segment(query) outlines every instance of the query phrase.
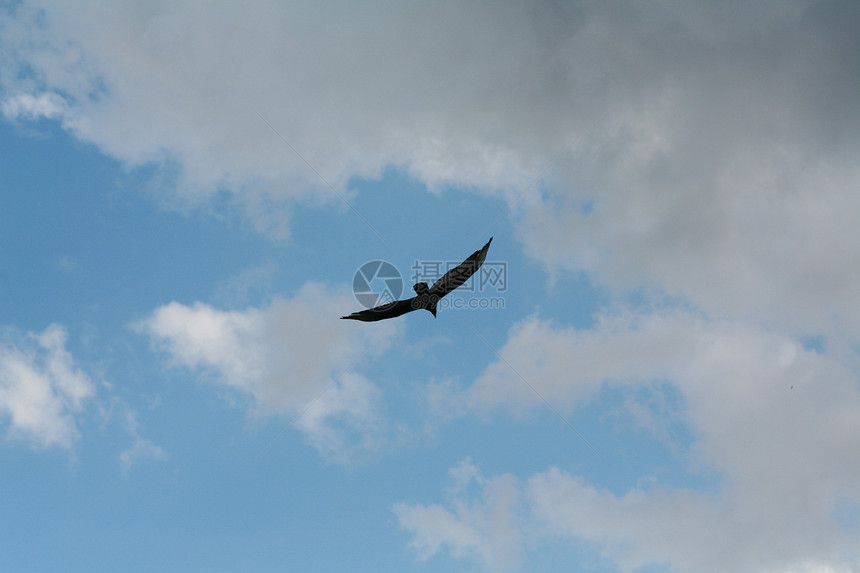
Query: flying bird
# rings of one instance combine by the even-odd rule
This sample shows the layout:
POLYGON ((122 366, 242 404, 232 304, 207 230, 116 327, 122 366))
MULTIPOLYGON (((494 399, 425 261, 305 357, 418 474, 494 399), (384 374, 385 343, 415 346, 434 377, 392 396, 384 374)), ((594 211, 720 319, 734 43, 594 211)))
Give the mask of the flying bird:
POLYGON ((424 282, 419 282, 412 286, 417 295, 410 299, 396 301, 341 317, 343 319, 350 319, 368 322, 397 317, 415 310, 424 309, 436 316, 437 304, 440 299, 466 282, 482 265, 486 257, 487 252, 492 241, 492 236, 489 241, 479 250, 475 252, 461 264, 446 273, 430 287, 424 282))

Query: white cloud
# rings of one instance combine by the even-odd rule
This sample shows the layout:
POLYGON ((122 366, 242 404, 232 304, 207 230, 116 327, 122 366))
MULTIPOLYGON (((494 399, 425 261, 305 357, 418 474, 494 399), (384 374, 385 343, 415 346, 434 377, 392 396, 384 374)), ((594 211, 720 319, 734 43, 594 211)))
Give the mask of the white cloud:
MULTIPOLYGON (((399 526, 412 534, 410 545, 424 561, 447 549, 454 558, 477 559, 484 570, 497 571, 511 570, 528 557, 524 550, 542 552, 544 543, 561 535, 577 538, 577 548, 596 547, 624 573, 651 566, 679 572, 728 572, 829 573, 858 571, 860 561, 856 548, 857 532, 834 531, 831 524, 823 524, 817 515, 795 514, 790 510, 777 517, 757 513, 762 509, 753 496, 733 503, 714 495, 687 489, 669 489, 658 486, 637 487, 619 495, 588 484, 585 479, 555 468, 533 475, 522 485, 511 473, 487 478, 468 458, 449 471, 455 486, 447 490, 447 504, 397 503, 393 508, 399 526)), ((788 506, 795 500, 785 499, 788 506)))
POLYGON ((347 293, 330 291, 318 284, 308 283, 291 299, 277 299, 266 307, 235 311, 223 311, 199 302, 189 306, 174 302, 159 308, 137 326, 148 333, 154 342, 170 355, 173 365, 212 374, 216 382, 251 397, 255 411, 260 414, 283 413, 299 417, 295 423, 322 453, 333 459, 344 459, 353 448, 373 448, 378 420, 378 390, 355 370, 361 360, 385 350, 398 325, 381 323, 373 328, 359 328, 338 318, 355 303, 347 293), (350 446, 344 424, 357 434, 358 444, 350 446))
POLYGON ((361 375, 351 372, 346 372, 339 377, 338 382, 324 388, 318 398, 308 404, 296 421, 296 427, 307 434, 313 445, 326 457, 343 462, 347 461, 354 452, 361 449, 372 450, 377 448, 380 435, 381 420, 377 413, 380 392, 374 385, 361 375), (343 429, 333 425, 337 420, 341 420, 353 429, 357 436, 357 443, 350 445, 343 429))
POLYGON ((124 474, 127 474, 131 467, 136 463, 143 459, 151 459, 157 461, 165 460, 168 456, 161 447, 155 445, 148 440, 136 435, 131 447, 121 452, 119 456, 122 469, 124 474))
POLYGON ((258 112, 334 186, 342 187, 352 175, 375 176, 388 164, 404 164, 428 182, 458 181, 499 186, 523 179, 519 166, 529 167, 537 158, 510 149, 510 141, 493 144, 499 134, 492 118, 525 97, 544 98, 530 89, 548 75, 534 30, 512 35, 505 29, 530 15, 523 7, 507 6, 488 12, 477 6, 453 2, 432 6, 383 2, 359 6, 347 2, 325 6, 264 2, 249 6, 204 3, 174 4, 155 2, 110 6, 91 1, 71 8, 60 2, 31 3, 6 20, 7 52, 15 56, 6 62, 5 91, 39 97, 44 93, 62 93, 71 117, 67 127, 110 154, 134 165, 171 156, 183 167, 186 183, 201 192, 220 184, 236 189, 278 183, 283 194, 307 198, 305 187, 316 189, 327 200, 338 200, 258 116, 258 112))
POLYGON ((132 446, 118 454, 123 474, 127 475, 132 466, 142 460, 147 460, 162 461, 167 459, 167 455, 163 448, 140 436, 139 431, 139 422, 136 413, 123 402, 115 398, 115 404, 119 405, 122 409, 123 418, 129 432, 133 439, 132 446))
POLYGON ((449 492, 451 510, 437 504, 430 505, 398 503, 393 508, 400 527, 410 531, 413 537, 410 544, 425 561, 446 547, 455 558, 470 557, 475 558, 490 571, 505 571, 516 567, 521 558, 521 546, 517 510, 520 500, 520 493, 516 477, 506 474, 485 480, 471 460, 467 459, 450 471, 454 486, 449 492), (467 491, 473 480, 481 489, 479 499, 473 501, 468 499, 467 491))
POLYGON ((658 321, 644 320, 632 326, 633 316, 605 317, 600 318, 600 326, 592 331, 558 328, 551 323, 532 316, 517 324, 511 329, 507 343, 499 351, 500 360, 492 364, 481 373, 464 397, 475 409, 501 404, 511 408, 529 407, 542 403, 542 398, 565 407, 593 396, 605 380, 625 382, 653 378, 666 373, 675 359, 693 344, 676 322, 685 321, 688 317, 666 317, 658 321))
POLYGON ((659 482, 618 495, 594 487, 581 478, 555 469, 531 477, 528 488, 533 513, 554 531, 601 544, 606 552, 625 572, 650 564, 669 563, 680 571, 716 572, 802 569, 804 563, 843 567, 842 559, 857 563, 860 530, 840 525, 835 517, 842 506, 860 503, 860 455, 855 446, 860 438, 860 391, 856 374, 829 356, 805 349, 789 337, 738 323, 708 321, 698 316, 678 313, 603 317, 592 330, 562 329, 532 316, 513 328, 497 363, 492 364, 461 397, 474 408, 504 407, 516 410, 544 406, 518 375, 522 376, 559 409, 568 410, 593 398, 602 385, 632 385, 666 381, 676 387, 683 401, 679 415, 696 438, 686 455, 689 471, 707 467, 723 477, 719 492, 673 489, 659 482))
POLYGON ((251 293, 265 291, 270 285, 273 277, 279 267, 273 260, 266 260, 257 265, 251 266, 217 287, 215 298, 230 306, 246 305, 251 298, 251 293))
POLYGON ((59 270, 65 273, 74 273, 80 270, 80 263, 75 259, 71 258, 67 256, 57 257, 53 262, 54 266, 59 270))
MULTIPOLYGON (((531 477, 527 486, 527 493, 533 517, 548 524, 552 531, 596 543, 626 573, 647 565, 669 564, 674 570, 683 572, 834 571, 838 570, 855 571, 860 562, 856 553, 857 535, 846 535, 822 520, 819 507, 814 509, 816 515, 806 515, 796 507, 775 515, 770 508, 761 514, 762 505, 752 496, 727 503, 700 492, 689 490, 652 490, 634 489, 620 496, 588 485, 580 478, 554 468, 531 477)), ((795 505, 795 500, 787 499, 787 505, 795 505)))
POLYGON ((53 119, 62 116, 66 111, 65 100, 60 96, 54 93, 42 93, 37 97, 27 94, 23 94, 6 99, 2 105, 2 109, 3 115, 12 120, 23 119, 28 119, 32 120, 41 118, 41 117, 53 119))
POLYGON ((79 437, 75 416, 80 415, 87 400, 95 394, 94 385, 87 375, 75 366, 73 356, 65 349, 66 333, 61 326, 54 324, 37 334, 31 332, 22 337, 8 335, 0 345, 0 419, 7 418, 9 437, 27 440, 41 447, 57 446, 69 448, 79 437))

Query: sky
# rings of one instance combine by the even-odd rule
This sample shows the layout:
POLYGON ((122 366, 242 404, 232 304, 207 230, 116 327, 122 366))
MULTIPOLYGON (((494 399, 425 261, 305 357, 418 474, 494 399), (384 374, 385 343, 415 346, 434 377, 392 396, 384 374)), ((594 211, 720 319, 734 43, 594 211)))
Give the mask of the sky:
POLYGON ((81 2, 17 1, 0 3, 0 571, 281 571, 829 573, 860 571, 860 125, 860 4, 852 1, 710 2, 158 2, 81 2), (437 317, 422 311, 375 323, 339 320, 368 301, 354 292, 359 269, 396 268, 403 283, 367 275, 372 294, 412 284, 464 259, 493 237, 483 272, 447 298, 437 317))

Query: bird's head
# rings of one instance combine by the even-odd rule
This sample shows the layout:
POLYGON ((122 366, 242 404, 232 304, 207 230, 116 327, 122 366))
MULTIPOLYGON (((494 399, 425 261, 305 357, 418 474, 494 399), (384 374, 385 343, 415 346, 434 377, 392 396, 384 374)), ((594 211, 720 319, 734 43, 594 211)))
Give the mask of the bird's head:
POLYGON ((428 292, 429 288, 426 282, 417 282, 413 287, 414 290, 419 296, 428 292))

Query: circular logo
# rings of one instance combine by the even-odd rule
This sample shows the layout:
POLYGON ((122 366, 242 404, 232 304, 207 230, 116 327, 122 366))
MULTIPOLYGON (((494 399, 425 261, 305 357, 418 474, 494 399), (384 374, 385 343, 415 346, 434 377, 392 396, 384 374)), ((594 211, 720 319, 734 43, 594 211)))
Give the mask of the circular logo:
POLYGON ((387 261, 376 260, 367 262, 358 268, 354 276, 353 285, 354 296, 359 303, 366 308, 374 308, 398 300, 402 292, 403 286, 403 280, 397 268, 387 261))

